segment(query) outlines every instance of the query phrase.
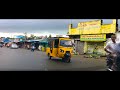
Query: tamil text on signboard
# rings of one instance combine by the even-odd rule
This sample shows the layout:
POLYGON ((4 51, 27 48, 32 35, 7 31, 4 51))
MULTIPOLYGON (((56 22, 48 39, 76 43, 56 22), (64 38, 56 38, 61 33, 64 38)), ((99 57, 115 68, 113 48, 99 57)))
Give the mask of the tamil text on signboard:
POLYGON ((80 34, 99 34, 100 33, 101 25, 101 20, 93 20, 95 21, 84 22, 78 23, 78 30, 80 30, 80 34), (89 31, 88 32, 88 30, 89 30, 89 31))
POLYGON ((114 24, 105 24, 107 25, 102 25, 101 28, 101 33, 115 33, 116 31, 116 25, 114 24))
POLYGON ((81 41, 106 41, 106 34, 103 34, 99 35, 81 35, 80 38, 81 41))

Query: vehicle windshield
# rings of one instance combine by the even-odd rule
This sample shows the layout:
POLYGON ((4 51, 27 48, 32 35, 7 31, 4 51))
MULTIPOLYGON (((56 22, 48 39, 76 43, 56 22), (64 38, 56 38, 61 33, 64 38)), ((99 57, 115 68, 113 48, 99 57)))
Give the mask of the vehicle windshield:
POLYGON ((72 41, 70 40, 61 40, 60 42, 60 46, 71 47, 72 47, 72 41))

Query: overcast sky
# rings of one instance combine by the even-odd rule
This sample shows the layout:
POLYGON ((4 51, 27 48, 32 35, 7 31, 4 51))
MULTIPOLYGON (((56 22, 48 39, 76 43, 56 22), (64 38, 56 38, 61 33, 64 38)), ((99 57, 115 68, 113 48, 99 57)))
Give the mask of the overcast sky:
MULTIPOLYGON (((25 33, 23 32, 32 33, 45 33, 45 32, 49 33, 62 34, 66 34, 68 31, 68 24, 72 23, 71 22, 73 23, 73 27, 77 27, 77 23, 79 22, 88 21, 95 20, 99 20, 97 19, 1 19, 0 22, 0 32, 11 33, 15 32, 20 33, 25 33)), ((112 19, 103 19, 103 23, 107 24, 112 23, 112 19)), ((119 23, 120 25, 120 21, 118 21, 119 23)))

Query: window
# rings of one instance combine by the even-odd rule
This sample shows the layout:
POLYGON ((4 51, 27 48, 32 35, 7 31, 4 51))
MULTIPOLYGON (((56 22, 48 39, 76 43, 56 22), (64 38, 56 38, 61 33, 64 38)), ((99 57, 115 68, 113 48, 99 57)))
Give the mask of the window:
POLYGON ((60 46, 68 47, 72 47, 72 41, 70 40, 61 40, 60 42, 60 46))

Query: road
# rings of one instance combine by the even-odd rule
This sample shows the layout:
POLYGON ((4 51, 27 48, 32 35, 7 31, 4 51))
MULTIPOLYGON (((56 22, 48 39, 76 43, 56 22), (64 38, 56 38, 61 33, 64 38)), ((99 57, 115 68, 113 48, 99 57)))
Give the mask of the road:
POLYGON ((20 49, 11 49, 4 47, 2 48, 0 48, 0 71, 105 71, 106 67, 106 65, 105 58, 96 59, 90 58, 85 58, 81 55, 82 56, 73 56, 71 60, 72 60, 71 63, 65 63, 60 60, 62 59, 58 59, 54 58, 52 60, 48 60, 48 58, 45 53, 45 52, 38 51, 32 52, 30 50, 20 49))

